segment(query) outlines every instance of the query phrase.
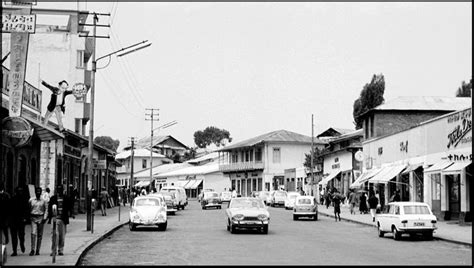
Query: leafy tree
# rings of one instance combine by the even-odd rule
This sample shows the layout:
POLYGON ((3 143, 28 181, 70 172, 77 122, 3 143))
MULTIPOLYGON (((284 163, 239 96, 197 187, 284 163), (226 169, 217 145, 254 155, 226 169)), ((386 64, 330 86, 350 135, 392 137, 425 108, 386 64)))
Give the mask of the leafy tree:
POLYGON ((362 128, 362 121, 359 116, 364 113, 373 108, 385 102, 383 96, 385 88, 385 83, 383 74, 376 75, 374 74, 370 83, 367 83, 363 88, 360 94, 360 97, 354 101, 353 110, 353 117, 355 121, 356 129, 362 128))
POLYGON ((116 151, 120 144, 120 141, 118 140, 114 140, 109 136, 99 136, 94 138, 94 143, 98 144, 102 146, 115 152, 117 152, 116 151))
POLYGON ((212 126, 209 126, 202 131, 200 130, 195 132, 194 135, 194 141, 198 148, 205 148, 210 145, 213 144, 217 146, 217 147, 224 146, 226 142, 227 141, 231 142, 233 140, 231 139, 229 131, 212 126))
POLYGON ((462 83, 461 87, 458 88, 456 92, 456 97, 471 97, 472 92, 472 77, 467 85, 463 80, 462 83))
MULTIPOLYGON (((315 171, 317 165, 319 164, 322 165, 324 160, 322 156, 320 155, 323 154, 325 151, 325 149, 320 149, 316 147, 315 146, 313 153, 313 167, 315 171)), ((307 153, 309 154, 305 154, 305 158, 304 167, 311 169, 311 152, 307 153)))

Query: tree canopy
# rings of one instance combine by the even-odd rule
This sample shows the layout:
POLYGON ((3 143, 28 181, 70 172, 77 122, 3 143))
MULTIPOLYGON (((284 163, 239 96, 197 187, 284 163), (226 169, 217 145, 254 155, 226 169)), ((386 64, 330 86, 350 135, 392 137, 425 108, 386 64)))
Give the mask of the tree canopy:
POLYGON ((469 83, 466 84, 465 81, 462 81, 462 83, 461 87, 458 88, 456 92, 456 97, 471 97, 472 92, 472 77, 469 82, 469 83))
POLYGON ((110 136, 99 136, 94 138, 94 143, 98 144, 102 146, 115 152, 117 152, 116 151, 120 144, 120 142, 121 141, 112 139, 110 136))
POLYGON ((353 110, 353 116, 357 130, 358 129, 362 128, 362 121, 359 117, 360 115, 377 106, 384 102, 383 96, 385 88, 385 83, 383 74, 376 75, 374 74, 370 83, 367 83, 363 88, 360 94, 360 97, 354 101, 353 110))
POLYGON ((233 140, 231 139, 229 131, 212 126, 208 126, 210 127, 206 127, 203 131, 199 130, 194 133, 194 141, 196 145, 200 148, 205 148, 210 145, 213 144, 217 146, 217 147, 224 146, 226 142, 226 141, 231 142, 233 140))
MULTIPOLYGON (((324 160, 324 159, 321 155, 321 154, 326 151, 324 149, 320 149, 316 147, 314 147, 313 162, 313 168, 316 169, 317 164, 322 165, 324 160)), ((311 152, 307 153, 309 154, 305 154, 305 158, 304 167, 311 169, 311 152)))

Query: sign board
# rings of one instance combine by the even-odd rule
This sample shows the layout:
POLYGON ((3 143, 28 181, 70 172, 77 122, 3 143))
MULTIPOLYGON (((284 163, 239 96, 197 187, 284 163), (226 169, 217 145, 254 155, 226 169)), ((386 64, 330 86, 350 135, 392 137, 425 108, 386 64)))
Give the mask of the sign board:
POLYGON ((32 136, 34 131, 29 122, 25 119, 21 117, 7 117, 2 120, 2 142, 13 147, 19 147, 24 145, 28 143, 32 136))
POLYGON ((32 14, 26 15, 28 14, 10 14, 2 14, 2 32, 7 32, 14 33, 12 32, 23 33, 35 33, 36 15, 32 14))
POLYGON ((105 169, 107 168, 106 164, 106 160, 98 160, 94 159, 93 162, 93 169, 105 169))
POLYGON ((37 1, 27 0, 15 0, 13 1, 3 1, 3 2, 6 6, 9 5, 25 6, 26 5, 36 5, 37 3, 37 1))
POLYGON ((88 90, 87 86, 83 83, 77 83, 72 86, 73 95, 75 96, 76 100, 76 102, 83 102, 84 100, 85 95, 87 94, 88 90))
POLYGON ((363 161, 364 160, 364 156, 362 150, 361 152, 360 150, 356 152, 354 156, 355 160, 359 162, 363 161))
POLYGON ((29 33, 15 33, 15 32, 11 34, 11 48, 10 71, 8 80, 9 100, 9 116, 21 116, 22 101, 25 77, 26 61, 28 47, 29 33))

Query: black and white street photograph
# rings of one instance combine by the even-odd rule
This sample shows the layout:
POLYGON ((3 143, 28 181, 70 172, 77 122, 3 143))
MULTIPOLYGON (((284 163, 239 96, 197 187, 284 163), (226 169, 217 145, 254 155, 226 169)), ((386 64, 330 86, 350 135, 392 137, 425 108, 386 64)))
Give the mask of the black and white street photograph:
POLYGON ((437 2, 243 1, 82 1, 2 0, 0 143, 0 266, 395 266, 472 266, 472 57, 472 1, 437 2))

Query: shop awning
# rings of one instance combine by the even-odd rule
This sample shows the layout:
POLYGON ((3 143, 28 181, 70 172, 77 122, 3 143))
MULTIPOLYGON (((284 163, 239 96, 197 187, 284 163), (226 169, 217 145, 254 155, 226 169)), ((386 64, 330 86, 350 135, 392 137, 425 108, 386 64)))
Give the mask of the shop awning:
POLYGON ((133 186, 138 187, 145 187, 149 185, 150 183, 150 181, 140 181, 138 182, 133 186))
POLYGON ((64 135, 60 132, 54 129, 47 125, 43 125, 43 124, 32 119, 28 117, 22 117, 24 118, 29 122, 34 129, 35 133, 39 137, 41 141, 47 141, 59 139, 64 139, 64 135))
POLYGON ((392 179, 403 171, 406 167, 405 163, 404 165, 399 165, 382 168, 384 169, 379 173, 369 180, 370 183, 381 183, 385 184, 389 182, 392 179))
POLYGON ((462 170, 463 169, 472 163, 473 162, 455 162, 455 163, 443 170, 442 173, 445 174, 449 175, 450 174, 459 174, 462 170))
POLYGON ((364 183, 371 178, 377 174, 383 169, 379 168, 377 169, 372 169, 367 171, 363 173, 351 184, 349 188, 358 188, 364 183))
POLYGON ((196 189, 202 182, 202 180, 201 179, 198 179, 194 180, 189 180, 189 182, 185 185, 184 186, 185 189, 196 189))
POLYGON ((326 177, 321 180, 318 184, 325 185, 331 180, 335 178, 340 172, 341 174, 341 170, 336 170, 338 171, 334 171, 331 173, 326 177))
POLYGON ((451 161, 445 160, 436 163, 427 169, 424 170, 425 173, 440 172, 448 167, 454 163, 451 161))
POLYGON ((405 174, 415 170, 424 165, 422 164, 424 163, 420 163, 416 164, 413 164, 408 166, 402 173, 403 174, 405 174))

